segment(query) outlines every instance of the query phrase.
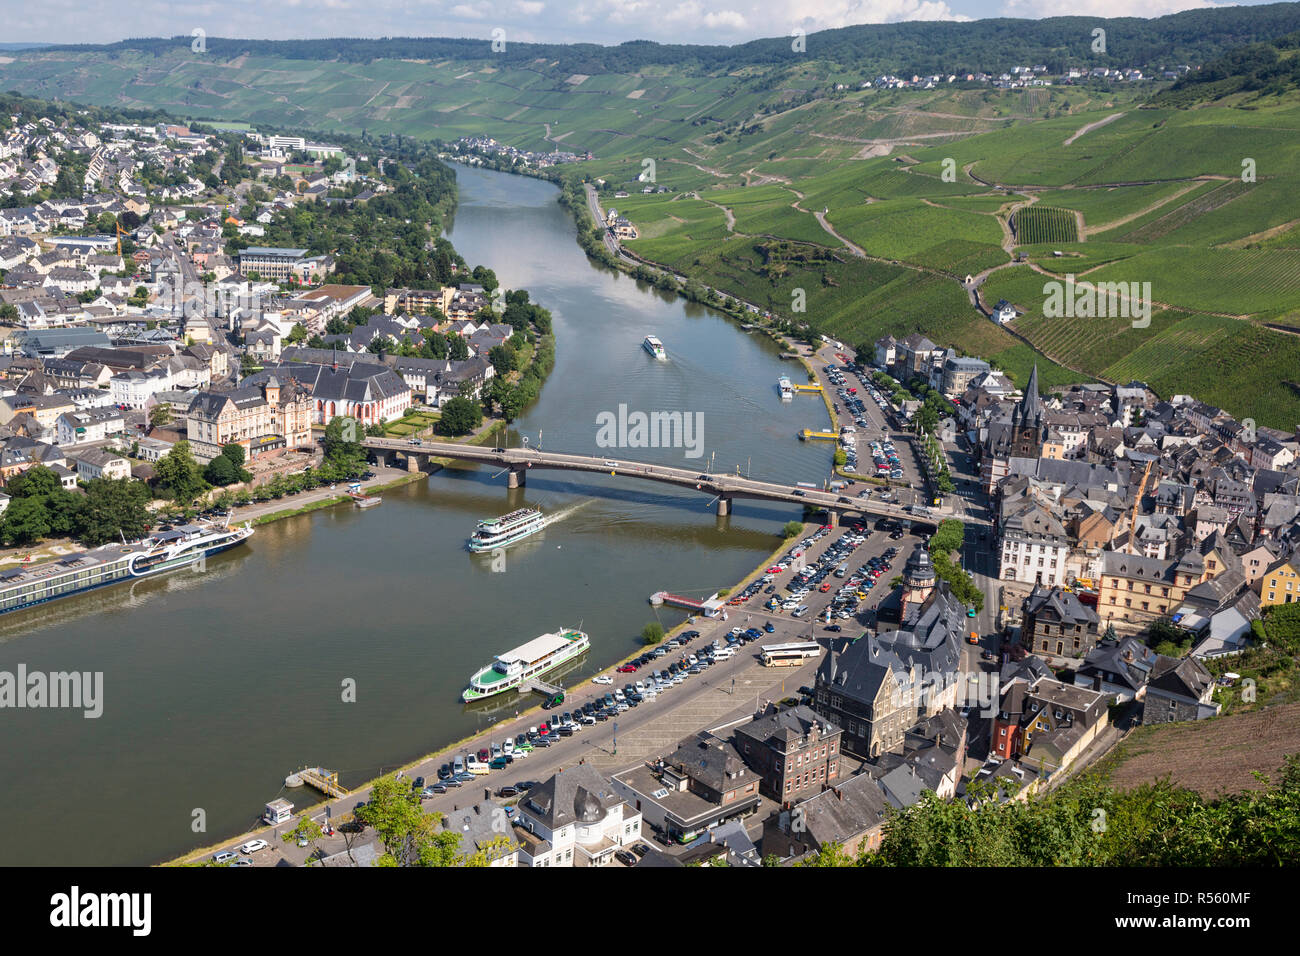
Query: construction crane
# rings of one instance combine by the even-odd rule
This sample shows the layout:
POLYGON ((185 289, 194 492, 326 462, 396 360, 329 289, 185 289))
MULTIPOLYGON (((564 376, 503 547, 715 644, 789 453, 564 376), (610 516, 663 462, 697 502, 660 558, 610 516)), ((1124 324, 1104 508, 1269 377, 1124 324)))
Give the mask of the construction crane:
POLYGON ((1136 492, 1133 506, 1130 516, 1130 523, 1127 553, 1134 554, 1133 545, 1136 532, 1136 519, 1147 482, 1154 464, 1154 458, 1147 462, 1142 479, 1136 492))
POLYGON ((120 222, 115 222, 117 241, 117 253, 120 258, 122 255, 122 235, 129 235, 121 226, 120 222))

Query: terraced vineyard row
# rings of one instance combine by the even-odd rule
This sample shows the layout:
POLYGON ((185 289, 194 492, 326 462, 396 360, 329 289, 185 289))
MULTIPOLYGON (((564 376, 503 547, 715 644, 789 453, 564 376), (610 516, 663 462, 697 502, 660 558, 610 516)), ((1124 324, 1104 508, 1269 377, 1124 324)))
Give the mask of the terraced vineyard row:
POLYGON ((1014 213, 1017 244, 1054 243, 1073 243, 1078 241, 1077 217, 1072 210, 1038 205, 1032 205, 1021 208, 1014 213))

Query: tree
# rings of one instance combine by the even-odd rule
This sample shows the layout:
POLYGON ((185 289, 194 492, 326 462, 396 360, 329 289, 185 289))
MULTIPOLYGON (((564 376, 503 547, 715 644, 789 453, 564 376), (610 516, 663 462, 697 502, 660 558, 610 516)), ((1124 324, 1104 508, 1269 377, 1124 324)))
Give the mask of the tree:
POLYGON ((116 479, 96 478, 86 483, 84 503, 77 513, 77 535, 84 544, 93 547, 124 538, 128 540, 137 540, 143 537, 149 520, 148 504, 150 497, 147 487, 141 482, 130 479, 116 479))
POLYGON ((517 369, 518 361, 516 351, 505 345, 499 345, 490 349, 488 357, 496 372, 497 376, 503 376, 517 369))
POLYGON ((798 866, 809 867, 847 867, 856 865, 855 858, 851 857, 844 852, 841 844, 834 842, 829 842, 821 845, 816 853, 800 862, 798 866))
POLYGON ((954 519, 944 519, 940 524, 928 542, 928 549, 932 554, 941 553, 946 555, 961 549, 964 539, 964 525, 961 521, 954 519))
POLYGON ((169 498, 176 502, 187 506, 208 487, 202 476, 202 469, 192 455, 188 441, 183 440, 176 443, 171 451, 156 462, 155 473, 159 486, 169 498))
POLYGON ((437 426, 438 433, 449 436, 459 436, 471 433, 482 423, 482 410, 478 403, 461 396, 458 396, 447 401, 442 408, 442 414, 437 426))
POLYGON ((377 862, 379 866, 398 867, 421 866, 438 867, 455 866, 462 862, 460 851, 460 833, 436 829, 441 816, 424 814, 418 796, 413 794, 409 781, 391 774, 375 782, 368 802, 354 813, 358 823, 374 828, 385 851, 377 862))
POLYGON ((465 340, 459 335, 452 335, 448 337, 448 359, 459 361, 467 360, 469 357, 469 347, 465 340))
POLYGON ((501 398, 499 403, 502 418, 508 423, 513 422, 522 410, 524 402, 521 390, 516 387, 509 387, 501 398))
POLYGON ((659 644, 663 640, 664 632, 662 625, 657 622, 650 622, 644 626, 641 633, 642 644, 651 645, 659 644))
POLYGON ((833 455, 833 462, 836 467, 843 467, 847 462, 847 452, 843 449, 836 449, 833 455))
POLYGON ((48 513, 43 500, 36 498, 20 498, 11 502, 4 514, 0 528, 6 541, 16 545, 25 545, 34 543, 46 537, 50 532, 48 513))
POLYGON ((57 474, 51 469, 45 466, 37 465, 9 480, 5 491, 13 498, 46 498, 61 487, 61 482, 57 474))
POLYGON ((365 450, 361 442, 365 430, 361 421, 345 416, 334 416, 326 426, 324 438, 324 449, 326 462, 346 472, 350 469, 356 469, 365 459, 365 450))
POLYGON ((149 425, 154 428, 165 426, 172 421, 172 413, 170 405, 166 403, 162 403, 157 405, 149 411, 149 425))
POLYGON ((315 844, 322 837, 323 833, 321 826, 305 813, 299 820, 298 824, 291 830, 282 835, 282 840, 286 842, 291 840, 296 841, 301 838, 307 842, 308 848, 308 866, 313 862, 312 858, 315 854, 315 844))
POLYGON ((204 474, 205 479, 211 484, 217 486, 224 486, 236 483, 239 479, 238 471, 228 458, 224 454, 216 456, 208 465, 204 474))
POLYGON ((783 537, 788 539, 799 536, 804 531, 804 524, 796 520, 792 520, 783 525, 783 537))
POLYGON ((236 469, 240 469, 243 467, 246 457, 245 449, 239 443, 230 443, 222 446, 221 455, 229 460, 236 469))

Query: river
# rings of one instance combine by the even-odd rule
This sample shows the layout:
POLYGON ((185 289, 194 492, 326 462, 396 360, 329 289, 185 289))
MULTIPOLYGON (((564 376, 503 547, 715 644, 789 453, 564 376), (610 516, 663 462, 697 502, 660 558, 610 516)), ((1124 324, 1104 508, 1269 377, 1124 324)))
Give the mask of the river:
MULTIPOLYGON (((604 475, 532 472, 526 487, 510 493, 492 468, 451 469, 384 495, 384 505, 364 511, 341 507, 266 525, 244 547, 209 561, 205 570, 124 585, 0 619, 0 670, 103 672, 103 714, 88 720, 79 710, 0 710, 0 802, 9 828, 0 842, 0 864, 149 864, 253 826, 265 802, 281 794, 303 806, 317 799, 307 791, 281 791, 284 775, 305 764, 331 767, 349 787, 473 732, 502 715, 463 708, 458 697, 469 675, 499 652, 559 626, 582 625, 593 647, 566 679, 588 675, 630 652, 643 625, 657 617, 646 598, 662 588, 702 596, 741 577, 776 546, 793 509, 738 500, 729 519, 716 518, 706 496, 604 475), (526 503, 560 519, 506 553, 504 571, 464 547, 476 521, 526 503)), ((819 398, 780 402, 774 385, 781 374, 803 375, 768 339, 747 334, 725 318, 590 263, 574 241, 574 225, 548 182, 459 167, 460 203, 449 237, 469 263, 490 265, 507 288, 525 288, 553 313, 559 356, 540 398, 512 428, 511 443, 527 438, 547 449, 750 472, 754 477, 818 482, 829 473, 830 446, 796 441, 796 429, 826 423, 819 398), (698 448, 600 448, 596 417, 622 404, 631 412, 680 411, 703 423, 698 448), (658 362, 639 346, 649 332, 663 340, 669 359, 658 362)), ((678 612, 660 611, 665 628, 682 619, 678 612)))

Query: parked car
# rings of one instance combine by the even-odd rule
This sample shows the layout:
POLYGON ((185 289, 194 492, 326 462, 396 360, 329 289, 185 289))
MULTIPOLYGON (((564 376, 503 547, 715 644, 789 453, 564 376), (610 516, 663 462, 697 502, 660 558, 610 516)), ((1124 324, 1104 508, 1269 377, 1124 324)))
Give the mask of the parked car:
POLYGON ((269 846, 267 841, 260 839, 255 839, 245 843, 239 847, 240 852, 250 855, 266 848, 269 846))

